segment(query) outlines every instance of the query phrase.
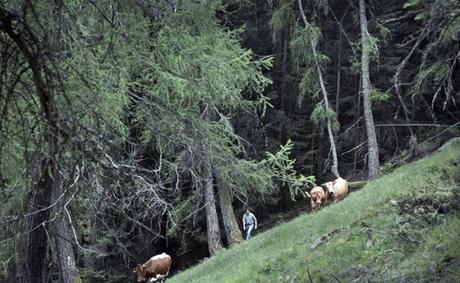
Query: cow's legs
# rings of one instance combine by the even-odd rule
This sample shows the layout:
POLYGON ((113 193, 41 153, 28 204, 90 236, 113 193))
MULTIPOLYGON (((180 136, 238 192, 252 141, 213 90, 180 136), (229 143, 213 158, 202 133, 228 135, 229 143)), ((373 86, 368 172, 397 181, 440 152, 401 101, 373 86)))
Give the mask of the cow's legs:
POLYGON ((159 274, 158 273, 157 278, 156 280, 165 278, 168 274, 163 275, 159 274))
POLYGON ((151 277, 149 280, 149 282, 156 282, 157 280, 165 278, 169 273, 169 269, 168 272, 165 274, 164 275, 160 274, 156 274, 155 277, 151 277))
POLYGON ((151 277, 148 281, 149 283, 154 282, 155 282, 160 279, 162 279, 168 276, 169 274, 169 268, 166 273, 167 274, 155 274, 155 277, 151 277))

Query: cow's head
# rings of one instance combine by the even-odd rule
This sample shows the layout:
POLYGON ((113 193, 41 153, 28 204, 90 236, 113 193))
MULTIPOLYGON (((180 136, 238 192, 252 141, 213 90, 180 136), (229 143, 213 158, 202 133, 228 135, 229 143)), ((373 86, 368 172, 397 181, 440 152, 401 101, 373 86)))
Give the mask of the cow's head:
POLYGON ((138 264, 134 270, 133 271, 136 277, 136 282, 145 282, 147 280, 146 276, 146 272, 144 266, 142 264, 138 264))
POLYGON ((310 198, 311 198, 311 202, 313 207, 321 206, 323 200, 324 194, 324 192, 314 191, 313 193, 312 191, 310 198))
POLYGON ((314 203, 319 206, 320 205, 322 204, 322 197, 317 193, 316 193, 313 199, 314 203))
POLYGON ((321 186, 324 186, 325 189, 327 194, 333 197, 335 197, 334 183, 330 181, 325 183, 321 186))

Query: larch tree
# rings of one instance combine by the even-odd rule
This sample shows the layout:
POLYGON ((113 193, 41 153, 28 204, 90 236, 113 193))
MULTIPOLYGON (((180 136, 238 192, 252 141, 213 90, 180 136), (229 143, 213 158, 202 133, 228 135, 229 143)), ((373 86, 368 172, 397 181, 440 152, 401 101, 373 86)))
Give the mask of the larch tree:
MULTIPOLYGON (((5 146, 11 150, 2 150, 2 155, 8 159, 22 156, 24 171, 15 174, 12 167, 19 165, 18 161, 1 164, 11 175, 9 184, 17 193, 16 199, 22 199, 25 204, 24 211, 19 211, 14 221, 26 222, 19 234, 24 238, 17 240, 24 256, 19 258, 21 268, 13 275, 13 281, 30 282, 48 282, 53 271, 50 262, 54 262, 61 282, 80 282, 80 278, 74 257, 76 242, 75 226, 72 222, 72 208, 75 197, 80 188, 84 161, 100 163, 109 155, 101 155, 107 144, 105 138, 98 134, 104 127, 109 128, 117 123, 116 89, 123 89, 110 79, 116 75, 116 67, 107 70, 104 66, 97 70, 75 62, 82 59, 80 52, 85 52, 87 36, 68 35, 75 30, 82 27, 71 22, 81 20, 82 14, 71 14, 75 6, 69 5, 64 10, 62 1, 40 5, 28 2, 23 6, 13 2, 0 5, 0 41, 2 49, 11 55, 2 57, 2 90, 6 91, 0 102, 9 111, 3 111, 1 135, 6 138, 5 146), (96 71, 90 79, 89 70, 96 71), (108 95, 102 100, 99 95, 108 95), (112 122, 106 123, 109 116, 112 122)), ((91 56, 85 55, 85 62, 91 61, 91 56)))
POLYGON ((11 11, 3 5, 0 8, 0 31, 10 39, 10 43, 14 44, 21 58, 28 67, 33 82, 35 99, 39 102, 39 112, 45 118, 42 125, 37 132, 41 137, 39 144, 43 143, 45 148, 39 149, 41 153, 38 157, 35 177, 33 181, 30 196, 27 202, 27 216, 26 237, 24 250, 25 256, 22 269, 23 271, 22 282, 32 282, 36 280, 43 282, 47 277, 46 267, 48 240, 46 224, 49 220, 52 191, 59 187, 58 168, 58 157, 61 153, 60 148, 61 138, 65 135, 58 124, 60 117, 57 107, 56 95, 56 89, 52 87, 49 78, 52 74, 50 70, 42 67, 49 64, 48 59, 40 54, 41 46, 36 34, 32 31, 25 17, 21 17, 11 11))
MULTIPOLYGON (((233 112, 238 109, 247 110, 266 107, 266 100, 259 92, 271 82, 260 73, 271 64, 269 59, 253 60, 251 51, 240 48, 236 32, 226 31, 220 27, 214 15, 214 11, 219 8, 219 1, 212 1, 205 5, 185 2, 181 10, 173 13, 165 19, 164 25, 153 43, 153 53, 148 49, 141 51, 146 65, 140 67, 140 82, 132 92, 142 95, 138 102, 138 119, 144 129, 144 141, 162 152, 159 162, 164 164, 160 171, 166 176, 172 170, 178 173, 172 175, 172 182, 176 184, 189 179, 191 192, 183 193, 171 215, 174 223, 178 224, 196 212, 196 201, 203 201, 206 221, 209 253, 213 254, 222 247, 220 228, 216 207, 220 202, 227 241, 231 244, 241 241, 241 233, 238 228, 231 203, 231 195, 244 193, 255 188, 242 185, 252 172, 245 172, 236 166, 247 161, 239 157, 244 151, 240 137, 235 133, 230 121, 233 112), (254 100, 243 99, 242 93, 246 89, 253 93, 254 100), (217 191, 223 197, 217 201, 217 191), (240 174, 237 179, 234 174, 240 174)), ((258 186, 268 185, 268 180, 258 186)))

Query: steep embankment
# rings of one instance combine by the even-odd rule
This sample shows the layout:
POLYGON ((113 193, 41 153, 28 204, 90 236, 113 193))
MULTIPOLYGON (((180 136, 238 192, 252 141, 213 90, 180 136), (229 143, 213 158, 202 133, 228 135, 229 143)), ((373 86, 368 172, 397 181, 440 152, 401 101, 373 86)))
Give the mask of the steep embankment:
POLYGON ((456 282, 460 276, 460 141, 457 140, 438 153, 413 163, 401 167, 393 172, 370 183, 361 190, 354 193, 339 203, 324 208, 315 214, 305 214, 290 222, 258 235, 252 240, 222 252, 200 264, 171 278, 168 282, 349 282, 387 281, 425 282, 456 282))

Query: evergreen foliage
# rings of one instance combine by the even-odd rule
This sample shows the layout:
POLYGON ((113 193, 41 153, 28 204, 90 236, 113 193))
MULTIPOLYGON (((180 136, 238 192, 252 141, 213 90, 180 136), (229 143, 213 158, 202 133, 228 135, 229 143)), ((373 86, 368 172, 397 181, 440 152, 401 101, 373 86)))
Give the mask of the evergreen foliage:
MULTIPOLYGON (((357 4, 338 0, 303 0, 305 24, 297 0, 229 0, 41 1, 37 2, 12 0, 0 3, 0 280, 24 281, 24 266, 34 263, 27 252, 35 231, 44 236, 35 244, 44 250, 36 261, 49 281, 63 280, 59 239, 64 239, 75 258, 76 282, 126 282, 131 268, 154 254, 166 251, 172 254, 178 268, 184 268, 207 256, 205 182, 212 175, 212 191, 228 193, 227 206, 216 202, 219 221, 224 222, 222 209, 230 209, 236 224, 245 205, 253 206, 262 222, 299 205, 304 192, 313 185, 334 178, 324 169, 328 167, 329 149, 324 129, 336 140, 340 159, 339 170, 345 178, 365 179, 366 154, 360 90, 360 40, 357 4), (44 217, 36 227, 29 227, 36 216, 44 217)), ((371 99, 375 115, 381 162, 394 161, 398 153, 425 154, 426 140, 435 147, 458 132, 460 5, 454 0, 396 0, 387 3, 368 1, 369 31, 366 36, 370 54, 371 99), (408 133, 421 143, 412 147, 408 133), (405 126, 401 123, 434 126, 405 126)))

